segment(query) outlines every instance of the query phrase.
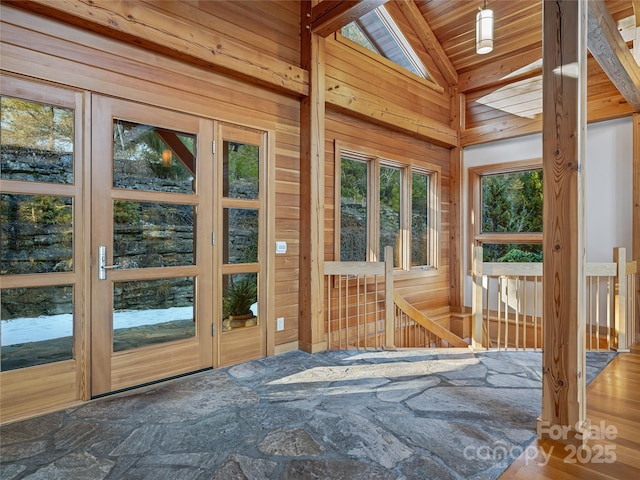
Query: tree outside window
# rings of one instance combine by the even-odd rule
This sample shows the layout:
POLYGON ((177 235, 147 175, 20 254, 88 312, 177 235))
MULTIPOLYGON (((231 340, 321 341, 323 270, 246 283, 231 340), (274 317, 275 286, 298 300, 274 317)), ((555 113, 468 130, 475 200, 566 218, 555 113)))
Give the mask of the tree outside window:
POLYGON ((432 186, 436 184, 437 170, 422 170, 373 156, 343 151, 339 160, 340 166, 339 241, 339 257, 341 261, 384 261, 384 248, 392 245, 394 253, 394 267, 403 270, 435 268, 437 238, 436 217, 433 211, 438 202, 435 196, 438 190, 432 186))
POLYGON ((538 161, 528 161, 506 164, 485 166, 470 170, 470 199, 472 203, 471 228, 475 245, 483 245, 483 262, 542 262, 542 230, 543 196, 542 170, 538 161))

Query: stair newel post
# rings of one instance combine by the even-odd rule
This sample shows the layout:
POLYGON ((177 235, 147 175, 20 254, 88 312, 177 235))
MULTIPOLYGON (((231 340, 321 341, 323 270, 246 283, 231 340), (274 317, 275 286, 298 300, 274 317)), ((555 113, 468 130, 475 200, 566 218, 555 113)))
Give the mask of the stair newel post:
POLYGON ((473 284, 472 293, 472 346, 474 351, 483 348, 482 314, 483 310, 483 270, 482 266, 483 256, 483 248, 480 246, 475 246, 472 252, 472 280, 473 284))
POLYGON ((393 268, 394 252, 392 246, 386 246, 385 249, 385 349, 395 349, 395 318, 394 311, 393 278, 393 268))
POLYGON ((626 258, 626 249, 621 247, 616 247, 613 254, 615 263, 617 264, 617 273, 615 285, 614 300, 614 307, 615 331, 617 339, 617 351, 629 351, 627 339, 627 281, 626 258))

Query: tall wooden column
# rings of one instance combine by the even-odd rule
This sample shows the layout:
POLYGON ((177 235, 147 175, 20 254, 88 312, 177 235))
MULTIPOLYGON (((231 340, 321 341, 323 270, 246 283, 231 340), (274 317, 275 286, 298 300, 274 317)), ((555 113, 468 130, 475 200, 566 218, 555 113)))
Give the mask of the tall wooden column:
POLYGON ((586 126, 586 96, 587 2, 568 0, 545 0, 543 4, 543 170, 544 174, 543 265, 544 318, 542 406, 542 414, 538 422, 538 435, 549 436, 549 428, 558 433, 556 426, 568 427, 568 437, 585 427, 586 416, 585 393, 585 235, 583 182, 586 126))
MULTIPOLYGON (((632 157, 633 167, 633 196, 632 219, 632 258, 640 264, 640 112, 633 115, 633 141, 632 145, 633 151, 632 157)), ((630 344, 640 341, 640 331, 635 330, 635 338, 630 338, 630 344)), ((637 301, 640 302, 640 282, 637 282, 636 297, 637 301)), ((640 51, 640 41, 637 47, 640 51)), ((640 17, 640 11, 636 14, 640 17)))
POLYGON ((301 41, 301 59, 302 67, 309 71, 309 94, 301 101, 300 136, 300 243, 299 266, 300 271, 299 310, 299 349, 312 353, 326 349, 326 336, 324 328, 323 296, 324 226, 324 150, 325 128, 325 84, 324 55, 325 39, 311 31, 311 10, 316 1, 302 2, 301 41))
MULTIPOLYGON (((464 304, 463 291, 464 274, 463 269, 462 225, 461 199, 462 171, 462 149, 459 145, 450 149, 449 207, 450 211, 449 257, 450 291, 449 304, 454 312, 461 312, 464 304)), ((465 95, 459 93, 457 87, 453 87, 451 94, 451 128, 458 132, 458 137, 464 128, 464 121, 465 95)))

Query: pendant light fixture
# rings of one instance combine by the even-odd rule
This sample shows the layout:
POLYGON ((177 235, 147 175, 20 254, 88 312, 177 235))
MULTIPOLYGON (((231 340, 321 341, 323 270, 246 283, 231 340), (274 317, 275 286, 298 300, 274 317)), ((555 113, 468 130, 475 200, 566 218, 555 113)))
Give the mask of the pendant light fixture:
POLYGON ((494 22, 493 11, 486 8, 486 0, 484 0, 484 7, 480 8, 476 16, 476 54, 489 54, 493 49, 493 40, 494 22))

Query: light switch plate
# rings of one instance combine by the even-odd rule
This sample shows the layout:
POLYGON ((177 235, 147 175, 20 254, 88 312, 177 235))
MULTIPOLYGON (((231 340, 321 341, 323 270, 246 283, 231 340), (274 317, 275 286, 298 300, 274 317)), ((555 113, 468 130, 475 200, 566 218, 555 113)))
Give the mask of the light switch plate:
POLYGON ((279 317, 277 318, 276 327, 276 331, 280 331, 284 330, 284 317, 279 317))

